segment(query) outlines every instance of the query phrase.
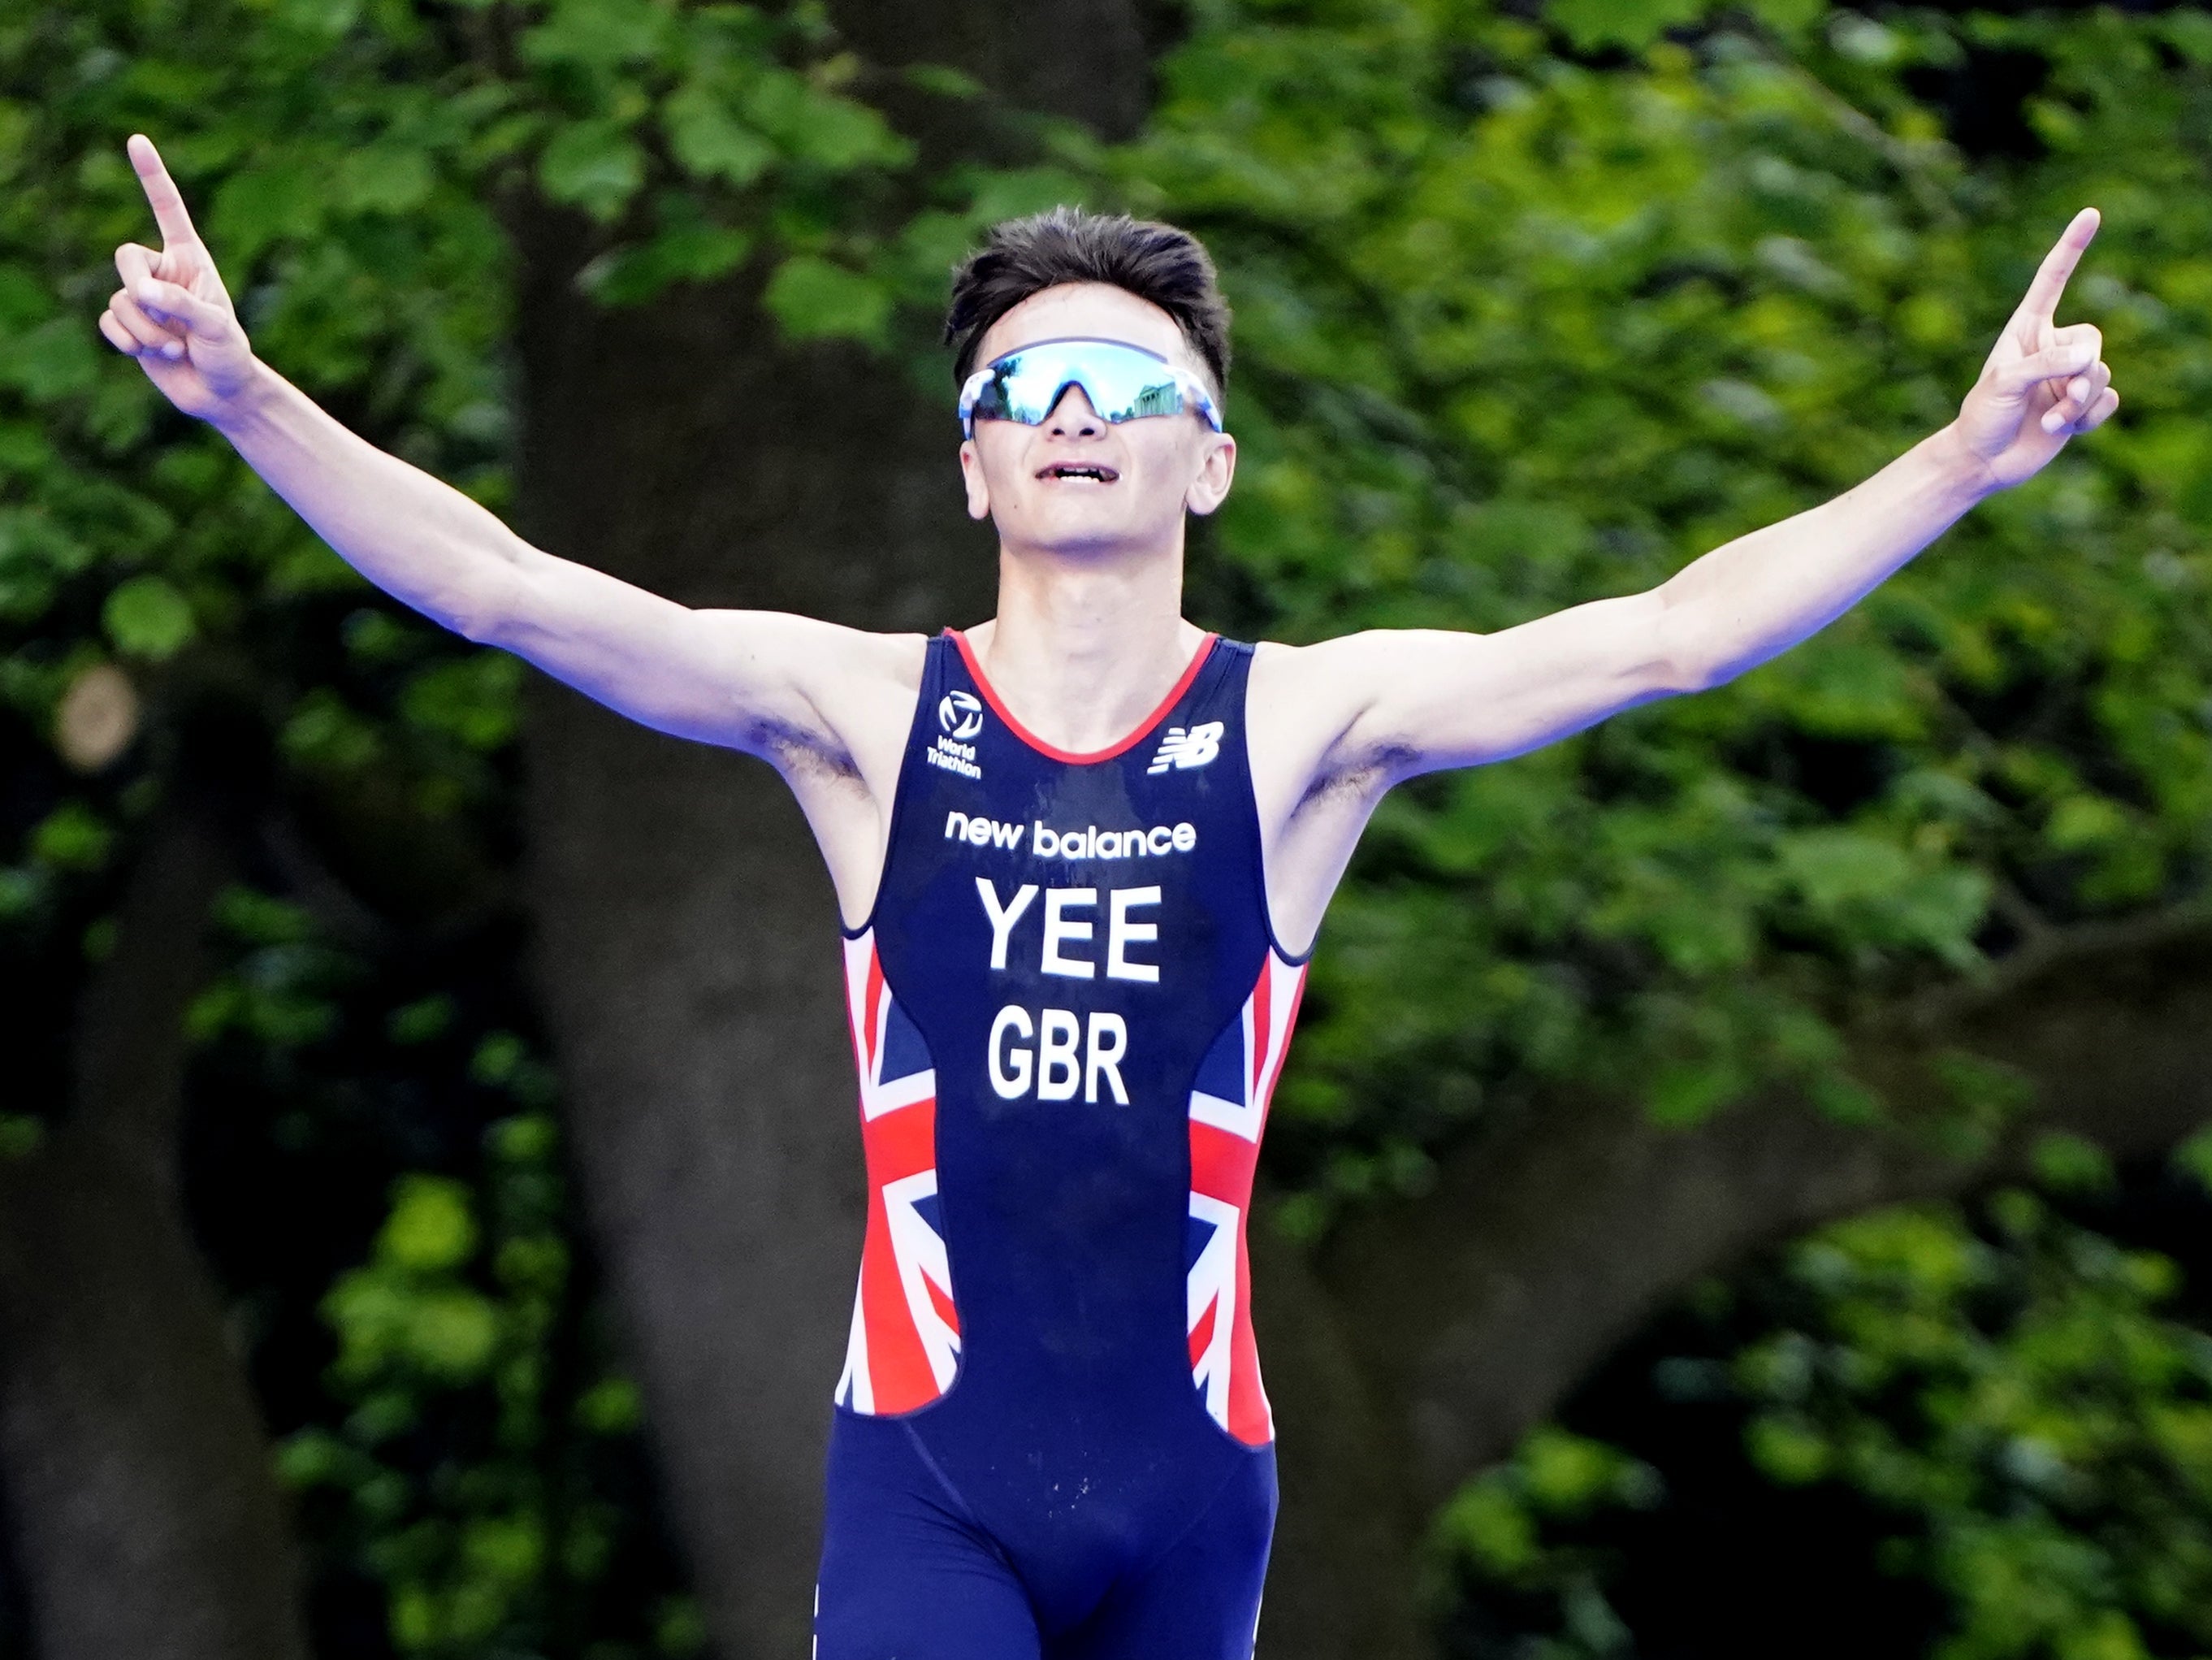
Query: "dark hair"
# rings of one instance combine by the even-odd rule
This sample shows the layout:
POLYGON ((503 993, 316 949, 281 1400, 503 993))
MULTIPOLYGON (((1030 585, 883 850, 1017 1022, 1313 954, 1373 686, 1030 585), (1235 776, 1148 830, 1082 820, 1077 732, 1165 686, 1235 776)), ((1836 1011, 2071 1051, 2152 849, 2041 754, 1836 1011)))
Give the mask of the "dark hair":
POLYGON ((1211 374, 1217 395, 1224 395, 1230 360, 1230 309, 1218 290, 1213 262, 1196 238, 1170 225, 1060 205, 1037 215, 1000 222, 955 270, 943 339, 955 349, 954 377, 957 386, 971 374, 981 338, 999 319, 1029 296, 1059 284, 1088 282, 1113 284, 1167 312, 1211 374))

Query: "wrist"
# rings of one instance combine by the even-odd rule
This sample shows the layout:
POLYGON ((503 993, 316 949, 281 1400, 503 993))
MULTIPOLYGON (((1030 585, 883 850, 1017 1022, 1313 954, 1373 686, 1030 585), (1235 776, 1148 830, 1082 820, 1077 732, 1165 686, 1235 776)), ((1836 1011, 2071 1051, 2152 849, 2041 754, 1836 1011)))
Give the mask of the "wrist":
POLYGON ((251 357, 245 378, 237 388, 222 398, 205 417, 207 423, 235 443, 239 437, 265 417, 279 396, 285 383, 258 357, 251 357))
POLYGON ((1922 446, 1936 471, 1947 492, 1962 498, 1967 508, 2002 489, 1986 459, 1974 450, 1954 421, 1929 436, 1922 446))

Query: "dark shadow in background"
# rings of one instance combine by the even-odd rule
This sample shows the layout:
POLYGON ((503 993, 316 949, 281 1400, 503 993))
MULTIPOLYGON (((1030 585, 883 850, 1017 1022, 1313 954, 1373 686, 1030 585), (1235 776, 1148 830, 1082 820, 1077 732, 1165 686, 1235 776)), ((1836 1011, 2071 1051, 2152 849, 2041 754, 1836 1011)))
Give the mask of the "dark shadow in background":
MULTIPOLYGON (((1756 1410, 1727 1386, 1727 1363, 1800 1298, 1767 1257, 1730 1278, 1724 1314, 1699 1313, 1694 1296, 1645 1328, 1565 1403, 1557 1420, 1571 1431, 1614 1444, 1656 1469, 1665 1485, 1665 1499, 1649 1511, 1605 1510, 1586 1523, 1547 1532, 1605 1566, 1605 1595, 1633 1637, 1623 1651, 1642 1660, 1850 1660, 1924 1653, 1946 1628, 1948 1602, 1919 1583, 1884 1573, 1875 1560, 1882 1541, 1911 1531, 1912 1524, 1832 1481, 1784 1489, 1765 1479, 1745 1455, 1745 1428, 1756 1410)), ((2185 1287, 2162 1310, 2168 1318, 2212 1332, 2212 1195, 2154 1159, 2123 1169, 2107 1194, 2046 1200, 2056 1214, 2133 1249, 2160 1252, 2182 1268, 2185 1287)), ((1453 1615, 1445 1649, 1451 1660, 1508 1660, 1524 1652, 1528 1633, 1551 1628, 1557 1617, 1552 1602, 1484 1590, 1453 1615)))

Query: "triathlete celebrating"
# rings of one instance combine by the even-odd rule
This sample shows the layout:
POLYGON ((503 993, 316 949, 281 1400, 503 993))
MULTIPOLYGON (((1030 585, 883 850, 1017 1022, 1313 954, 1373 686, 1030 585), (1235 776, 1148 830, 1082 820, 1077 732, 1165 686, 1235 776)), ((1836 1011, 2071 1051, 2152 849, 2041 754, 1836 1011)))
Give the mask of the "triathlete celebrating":
POLYGON ((836 1384, 816 1630, 818 1660, 1237 1660, 1251 1652, 1276 1499, 1271 1420, 1253 1342, 1244 1228, 1259 1142, 1322 910, 1377 800, 1405 778, 1516 756, 1641 702, 1724 683, 1832 621, 1990 492, 2023 481, 2118 406, 2094 326, 2055 326, 2055 306, 2098 221, 2081 212, 2047 257, 1954 421, 1843 496, 1715 549, 1652 591, 1586 604, 1497 634, 1373 630, 1301 648, 1224 641, 1182 617, 1185 514, 1212 513, 1230 490, 1237 449, 1224 423, 1229 317, 1203 248, 1174 228, 1064 210, 998 226, 955 276, 950 313, 968 512, 997 526, 1000 591, 994 619, 934 637, 866 633, 794 615, 685 607, 528 545, 468 497, 355 436, 253 356, 210 257, 149 141, 129 140, 165 246, 124 246, 102 331, 183 411, 211 423, 337 552, 380 588, 467 638, 499 646, 653 728, 757 754, 779 769, 811 820, 839 899, 871 1198, 847 1361, 836 1384))

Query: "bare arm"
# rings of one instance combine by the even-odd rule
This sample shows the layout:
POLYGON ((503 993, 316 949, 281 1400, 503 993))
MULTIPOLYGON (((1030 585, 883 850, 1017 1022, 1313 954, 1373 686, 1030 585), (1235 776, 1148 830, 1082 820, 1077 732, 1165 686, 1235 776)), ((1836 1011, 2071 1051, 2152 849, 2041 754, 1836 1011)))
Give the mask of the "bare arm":
POLYGON ((149 140, 135 135, 127 146, 164 236, 161 252, 127 243, 116 254, 122 283, 100 321, 103 335, 137 361, 173 404, 220 429, 248 463, 338 554, 375 584, 447 628, 514 652, 599 702, 657 729, 788 762, 803 754, 850 766, 836 721, 809 689, 846 685, 896 661, 879 638, 805 618, 765 612, 692 610, 586 566, 538 550, 466 495, 356 435, 252 354, 213 263, 149 140))
POLYGON ((1316 779, 1359 776, 1378 787, 1419 772, 1503 758, 1562 738, 1619 710, 1662 696, 1717 685, 1774 656, 1832 622, 1934 539, 1984 496, 2033 475, 2075 435, 2100 426, 2118 404, 2094 325, 2055 326, 2052 315, 2067 280, 2097 228, 2094 210, 2083 210, 2050 252, 1954 422, 1842 496, 1716 548, 1653 591, 1587 604, 1490 635, 1419 630, 1355 635, 1298 653, 1323 727, 1334 734, 1314 757, 1316 779))
POLYGON ((691 609, 585 565, 540 551, 460 491, 359 438, 269 367, 259 362, 213 422, 249 464, 350 565, 408 605, 471 639, 507 648, 619 713, 664 732, 787 761, 794 751, 836 747, 827 713, 815 707, 805 684, 825 669, 851 668, 872 637, 805 617, 769 612, 691 609))

